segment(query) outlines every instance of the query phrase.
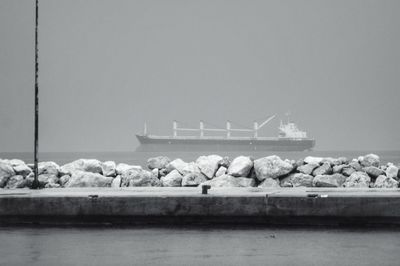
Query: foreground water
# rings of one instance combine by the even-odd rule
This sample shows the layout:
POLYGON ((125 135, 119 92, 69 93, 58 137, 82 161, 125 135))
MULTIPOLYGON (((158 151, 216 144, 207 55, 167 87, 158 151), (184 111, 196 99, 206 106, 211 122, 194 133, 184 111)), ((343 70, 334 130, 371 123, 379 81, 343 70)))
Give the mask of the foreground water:
MULTIPOLYGON (((182 151, 144 152, 133 151, 131 152, 44 152, 39 154, 40 160, 43 161, 54 161, 60 165, 82 158, 94 158, 103 161, 111 160, 121 164, 121 162, 131 164, 145 166, 148 158, 163 155, 170 157, 171 159, 180 158, 186 161, 193 161, 201 155, 216 154, 233 158, 240 155, 247 155, 255 158, 259 158, 271 155, 277 155, 284 159, 293 159, 295 160, 303 158, 307 156, 330 157, 338 158, 339 157, 344 156, 350 159, 370 153, 374 153, 380 156, 381 163, 391 162, 396 164, 400 163, 400 151, 319 151, 297 152, 246 152, 240 151, 236 152, 232 151, 228 152, 203 151, 183 152, 182 151)), ((8 153, 0 153, 0 158, 7 159, 11 159, 15 158, 23 160, 27 163, 33 163, 33 153, 25 152, 10 152, 8 153)))
POLYGON ((140 265, 375 265, 399 265, 400 255, 400 230, 367 229, 361 230, 350 229, 268 228, 216 228, 212 229, 208 228, 0 228, 0 265, 140 265))

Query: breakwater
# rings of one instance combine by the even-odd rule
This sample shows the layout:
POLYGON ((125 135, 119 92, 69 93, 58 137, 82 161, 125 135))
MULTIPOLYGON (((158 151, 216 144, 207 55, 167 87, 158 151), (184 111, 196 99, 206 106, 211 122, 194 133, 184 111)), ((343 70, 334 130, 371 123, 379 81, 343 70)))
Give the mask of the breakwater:
MULTIPOLYGON (((253 158, 245 156, 239 156, 234 158, 222 157, 218 155, 201 156, 191 162, 186 162, 181 159, 171 159, 165 156, 149 158, 146 166, 132 165, 110 161, 102 162, 95 159, 80 159, 60 166, 54 162, 48 161, 39 163, 39 183, 42 188, 106 187, 189 187, 204 184, 214 187, 259 187, 263 188, 298 187, 333 187, 356 188, 399 188, 399 165, 391 163, 381 164, 379 156, 374 154, 368 154, 352 159, 341 157, 337 158, 309 156, 297 161, 284 159, 274 155, 261 158, 253 158)), ((32 164, 27 164, 21 160, 15 159, 1 159, 0 164, 0 188, 11 189, 31 187, 33 180, 32 164)))

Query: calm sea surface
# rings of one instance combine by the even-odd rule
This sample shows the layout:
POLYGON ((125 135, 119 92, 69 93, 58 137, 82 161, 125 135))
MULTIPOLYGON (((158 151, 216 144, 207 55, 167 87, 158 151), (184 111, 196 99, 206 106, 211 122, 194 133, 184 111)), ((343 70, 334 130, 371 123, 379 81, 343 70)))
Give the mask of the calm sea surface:
POLYGON ((36 265, 40 266, 67 265, 249 265, 344 265, 348 266, 355 265, 399 265, 400 257, 400 231, 390 230, 315 229, 233 228, 217 229, 175 228, 0 228, 0 265, 36 265))
MULTIPOLYGON (((350 159, 369 153, 374 153, 380 156, 381 162, 385 163, 390 162, 397 164, 400 164, 400 151, 321 151, 299 152, 242 152, 211 152, 202 151, 196 152, 178 152, 174 151, 166 152, 143 152, 134 151, 130 152, 48 152, 40 153, 39 156, 41 161, 54 161, 61 165, 81 158, 94 158, 103 161, 110 160, 115 161, 118 163, 125 163, 145 166, 148 158, 161 155, 165 155, 172 159, 180 158, 186 161, 192 161, 201 155, 214 154, 218 154, 222 156, 227 156, 233 158, 239 155, 247 155, 258 158, 274 154, 279 156, 284 159, 299 159, 309 155, 313 156, 330 157, 337 157, 344 156, 350 159)), ((21 159, 28 163, 33 163, 33 153, 21 152, 23 153, 14 153, 0 153, 0 158, 7 159, 12 159, 14 158, 21 159)))

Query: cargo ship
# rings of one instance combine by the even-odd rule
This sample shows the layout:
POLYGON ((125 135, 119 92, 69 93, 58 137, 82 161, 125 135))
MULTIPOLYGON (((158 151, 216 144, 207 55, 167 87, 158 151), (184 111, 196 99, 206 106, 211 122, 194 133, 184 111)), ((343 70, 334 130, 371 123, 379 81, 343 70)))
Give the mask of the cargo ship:
POLYGON ((233 127, 231 122, 227 120, 225 128, 205 127, 206 123, 201 120, 198 128, 181 127, 178 121, 173 121, 173 136, 159 136, 148 134, 145 122, 143 134, 135 134, 140 144, 137 151, 197 151, 201 150, 208 151, 310 151, 315 145, 315 139, 307 137, 307 132, 300 130, 295 123, 291 122, 288 117, 286 122, 280 121, 279 132, 278 137, 265 137, 259 136, 259 130, 276 117, 274 114, 260 124, 256 122, 253 123, 253 128, 233 127), (218 135, 211 135, 210 132, 218 133, 218 135), (193 132, 189 136, 188 132, 193 132), (248 136, 241 136, 244 134, 248 136))

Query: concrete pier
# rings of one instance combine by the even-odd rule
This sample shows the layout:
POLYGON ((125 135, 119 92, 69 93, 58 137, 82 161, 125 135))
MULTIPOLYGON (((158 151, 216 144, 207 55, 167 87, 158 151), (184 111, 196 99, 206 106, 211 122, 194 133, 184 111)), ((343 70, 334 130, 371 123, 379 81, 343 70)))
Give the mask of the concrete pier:
POLYGON ((23 189, 10 190, 0 189, 0 225, 29 224, 135 224, 257 224, 266 225, 270 224, 309 225, 400 225, 400 189, 362 189, 340 188, 291 188, 287 189, 241 188, 211 188, 206 195, 201 194, 201 187, 185 188, 134 187, 136 188, 73 188, 33 190, 23 189))

